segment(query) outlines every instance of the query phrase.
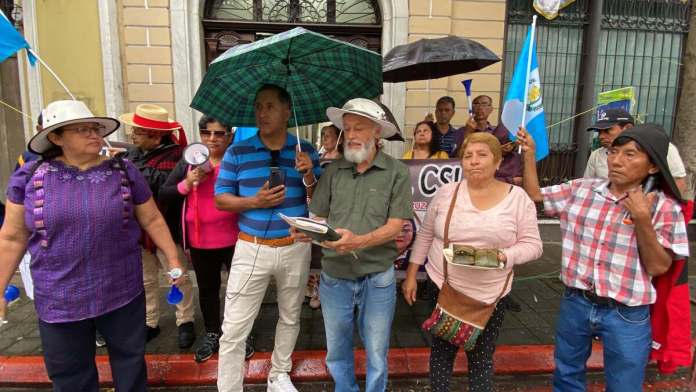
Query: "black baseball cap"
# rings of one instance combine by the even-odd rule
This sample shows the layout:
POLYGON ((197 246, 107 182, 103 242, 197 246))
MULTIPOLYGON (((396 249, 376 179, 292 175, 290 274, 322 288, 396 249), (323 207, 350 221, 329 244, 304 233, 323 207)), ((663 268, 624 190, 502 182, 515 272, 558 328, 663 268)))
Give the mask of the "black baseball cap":
POLYGON ((608 109, 599 112, 597 120, 591 127, 587 128, 587 131, 599 131, 599 130, 611 128, 613 125, 621 123, 628 123, 635 124, 635 121, 632 115, 626 111, 622 109, 608 109))

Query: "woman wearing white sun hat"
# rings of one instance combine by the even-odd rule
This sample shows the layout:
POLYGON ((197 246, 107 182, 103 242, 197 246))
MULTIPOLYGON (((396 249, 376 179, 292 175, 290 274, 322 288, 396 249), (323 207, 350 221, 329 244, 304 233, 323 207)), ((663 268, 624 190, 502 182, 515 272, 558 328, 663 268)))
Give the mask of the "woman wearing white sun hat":
POLYGON ((120 126, 119 120, 106 117, 95 117, 83 102, 75 101, 57 101, 48 105, 43 113, 43 129, 29 141, 28 149, 42 156, 40 160, 25 165, 10 178, 7 194, 8 203, 5 223, 0 231, 0 290, 4 290, 27 247, 32 256, 31 269, 34 280, 34 293, 45 366, 56 391, 98 391, 98 381, 94 342, 97 328, 103 335, 108 345, 112 375, 117 390, 146 391, 145 330, 131 327, 144 323, 145 311, 139 241, 140 228, 146 231, 166 254, 171 268, 182 268, 175 246, 144 179, 132 164, 119 158, 110 159, 99 155, 104 138, 120 126))

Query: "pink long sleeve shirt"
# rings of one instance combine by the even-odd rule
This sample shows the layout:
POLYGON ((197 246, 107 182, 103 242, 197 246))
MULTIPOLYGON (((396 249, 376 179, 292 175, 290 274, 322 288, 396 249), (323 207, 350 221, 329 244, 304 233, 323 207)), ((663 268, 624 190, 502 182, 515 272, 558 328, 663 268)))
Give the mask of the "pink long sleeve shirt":
POLYGON ((214 194, 214 185, 221 169, 218 164, 205 180, 201 182, 195 190, 189 188, 184 179, 178 184, 177 189, 181 195, 186 195, 184 220, 186 237, 191 247, 202 249, 218 249, 235 245, 239 234, 238 221, 238 214, 216 209, 214 194), (198 230, 195 228, 198 221, 198 230))
MULTIPOLYGON (((522 264, 540 257, 542 253, 542 245, 537 222, 537 212, 534 204, 522 188, 514 186, 502 201, 492 208, 483 211, 476 208, 470 200, 466 180, 463 180, 452 216, 449 232, 450 244, 468 245, 476 248, 499 249, 507 256, 506 268, 488 270, 448 265, 449 284, 458 291, 486 303, 493 303, 503 288, 507 275, 514 265, 522 264)), ((426 270, 429 276, 437 286, 441 288, 444 278, 443 262, 444 226, 451 199, 456 187, 456 182, 441 186, 431 202, 412 249, 410 262, 422 265, 428 259, 426 270)), ((505 289, 504 296, 510 291, 509 283, 505 289)))

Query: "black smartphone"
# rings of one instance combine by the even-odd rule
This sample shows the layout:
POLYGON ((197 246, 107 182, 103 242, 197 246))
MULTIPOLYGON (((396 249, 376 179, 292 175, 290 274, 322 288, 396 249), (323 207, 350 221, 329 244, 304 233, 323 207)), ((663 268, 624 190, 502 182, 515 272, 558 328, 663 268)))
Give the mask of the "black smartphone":
POLYGON ((284 185, 285 175, 284 177, 284 172, 278 167, 270 167, 269 185, 269 189, 276 187, 280 185, 284 185))
POLYGON ((643 194, 647 194, 653 191, 655 187, 656 183, 656 176, 654 175, 649 175, 644 182, 643 187, 643 194))

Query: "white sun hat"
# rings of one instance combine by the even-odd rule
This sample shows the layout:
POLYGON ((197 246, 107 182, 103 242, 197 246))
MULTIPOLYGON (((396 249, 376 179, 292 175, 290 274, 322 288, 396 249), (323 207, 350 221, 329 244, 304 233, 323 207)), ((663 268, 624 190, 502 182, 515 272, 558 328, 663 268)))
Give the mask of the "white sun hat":
POLYGON ((61 100, 50 103, 42 112, 42 130, 29 140, 28 149, 32 152, 41 154, 50 149, 53 145, 47 138, 49 133, 61 127, 73 124, 82 123, 97 123, 105 127, 100 131, 99 136, 103 138, 107 136, 118 129, 120 125, 119 121, 113 118, 107 117, 95 117, 84 102, 73 100, 61 100))
POLYGON ((343 116, 346 114, 355 114, 367 118, 381 126, 380 138, 386 139, 394 135, 398 132, 396 126, 387 120, 386 113, 379 104, 371 100, 363 98, 354 98, 345 103, 342 108, 330 107, 326 110, 327 116, 333 124, 337 126, 341 130, 343 130, 343 116))

